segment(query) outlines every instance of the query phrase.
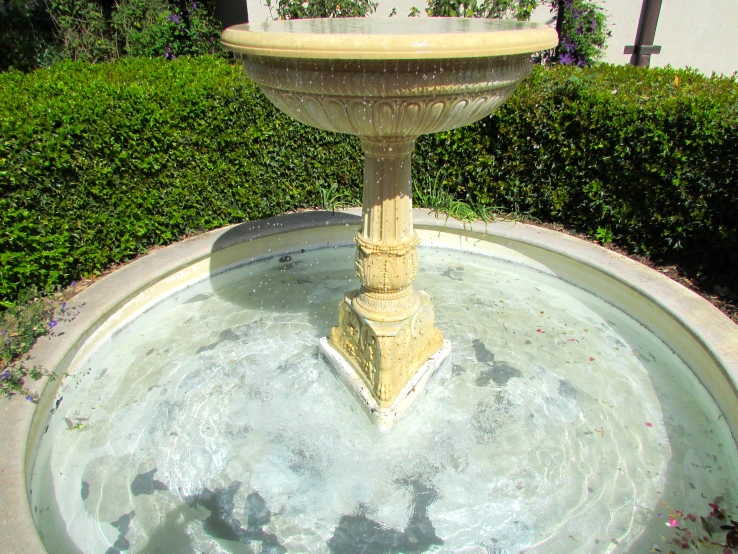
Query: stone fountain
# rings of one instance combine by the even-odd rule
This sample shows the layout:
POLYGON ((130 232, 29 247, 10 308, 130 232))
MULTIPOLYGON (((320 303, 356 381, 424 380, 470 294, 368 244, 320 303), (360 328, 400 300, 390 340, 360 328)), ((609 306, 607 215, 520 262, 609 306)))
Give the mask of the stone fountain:
POLYGON ((435 326, 434 308, 429 295, 411 287, 419 268, 417 249, 419 238, 413 227, 411 157, 418 135, 446 131, 480 120, 501 105, 532 70, 531 53, 556 46, 558 39, 554 29, 533 23, 478 19, 434 18, 413 20, 363 18, 279 21, 231 27, 223 32, 222 45, 243 56, 245 70, 275 106, 298 121, 324 130, 358 135, 365 156, 362 225, 355 239, 357 244, 355 266, 361 289, 346 293, 339 307, 338 324, 321 343, 321 351, 380 428, 387 431, 422 390, 430 376, 450 354, 450 344, 435 326))
POLYGON ((3 552, 99 553, 302 552, 525 552, 531 554, 665 551, 685 529, 663 527, 672 509, 711 520, 709 501, 734 507, 738 467, 738 328, 710 304, 657 272, 586 241, 526 224, 494 221, 482 230, 410 208, 409 152, 418 133, 445 129, 479 117, 501 103, 528 68, 525 51, 545 29, 487 22, 420 22, 415 35, 390 22, 283 22, 246 35, 258 43, 246 61, 267 94, 302 121, 361 135, 367 155, 364 208, 336 213, 306 212, 231 226, 155 251, 100 280, 70 301, 53 337, 38 343, 30 360, 61 375, 46 386, 37 406, 5 404, 0 495, 8 515, 0 523, 3 552), (432 322, 436 317, 455 349, 424 394, 389 435, 380 432, 413 397, 402 392, 420 388, 441 342, 432 322), (373 412, 374 425, 319 358, 317 344, 325 335, 324 354, 339 359, 339 375, 373 412), (410 286, 417 271, 415 237, 422 239, 423 270, 414 282, 436 298, 437 310, 410 286), (294 30, 310 26, 368 31, 307 38, 294 30), (335 302, 353 279, 357 260, 362 289, 346 295, 334 333, 335 302), (400 350, 412 353, 393 366, 386 357, 400 350), (386 381, 394 388, 383 401, 377 385, 386 381), (332 62, 319 51, 349 52, 332 62))

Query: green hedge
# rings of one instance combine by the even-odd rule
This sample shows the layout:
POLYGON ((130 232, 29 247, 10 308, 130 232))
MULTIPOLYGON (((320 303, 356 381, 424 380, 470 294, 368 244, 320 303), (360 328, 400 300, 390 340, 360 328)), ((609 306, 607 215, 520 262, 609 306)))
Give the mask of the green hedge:
POLYGON ((738 283, 738 88, 735 78, 706 78, 692 71, 603 65, 584 70, 560 66, 547 70, 539 67, 496 114, 477 125, 433 136, 422 142, 416 164, 429 173, 446 167, 449 186, 476 199, 549 222, 560 222, 589 234, 607 238, 649 257, 682 264, 735 288, 738 283))
POLYGON ((187 235, 237 222, 273 215, 296 207, 318 204, 322 185, 335 183, 359 195, 361 158, 358 142, 336 134, 316 133, 277 112, 244 76, 241 68, 211 57, 174 60, 128 59, 109 64, 89 65, 69 62, 29 74, 11 72, 0 77, 0 298, 12 299, 32 284, 45 290, 102 269, 112 263, 131 258, 152 245, 165 244, 187 235))
MULTIPOLYGON (((242 74, 242 68, 214 58, 204 57, 174 61, 135 59, 96 65, 65 63, 29 74, 11 72, 0 76, 0 299, 12 300, 32 285, 47 290, 136 255, 152 245, 169 243, 183 236, 244 220, 270 216, 293 208, 320 204, 320 191, 334 184, 359 199, 361 160, 357 139, 307 128, 276 111, 242 74)), ((574 226, 588 233, 610 233, 615 241, 652 256, 688 260, 705 270, 712 269, 734 282, 738 261, 738 87, 732 79, 707 79, 691 72, 602 66, 584 70, 539 68, 497 114, 467 128, 419 139, 414 163, 417 183, 427 183, 440 173, 456 196, 574 226)))

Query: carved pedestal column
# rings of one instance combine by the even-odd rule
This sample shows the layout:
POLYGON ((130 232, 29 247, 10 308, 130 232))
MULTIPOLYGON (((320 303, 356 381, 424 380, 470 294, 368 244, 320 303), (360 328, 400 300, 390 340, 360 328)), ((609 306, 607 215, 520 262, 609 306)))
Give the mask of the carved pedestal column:
POLYGON ((362 288, 346 294, 339 307, 339 323, 330 333, 329 342, 345 358, 368 388, 380 408, 390 408, 404 387, 417 371, 443 344, 442 334, 434 325, 434 309, 428 294, 414 291, 412 284, 418 270, 418 237, 413 229, 412 212, 411 156, 415 140, 381 141, 362 139, 362 146, 365 154, 362 227, 355 239, 357 243, 355 266, 362 288))

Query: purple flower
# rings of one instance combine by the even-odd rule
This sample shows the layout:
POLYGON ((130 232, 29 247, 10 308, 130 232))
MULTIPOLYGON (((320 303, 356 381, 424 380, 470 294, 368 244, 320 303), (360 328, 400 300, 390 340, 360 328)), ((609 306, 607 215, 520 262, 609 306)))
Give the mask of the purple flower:
POLYGON ((191 0, 190 5, 190 10, 192 11, 196 11, 198 6, 195 0, 191 0))
POLYGON ((0 376, 0 380, 4 381, 8 379, 10 375, 10 370, 5 370, 0 376))
POLYGON ((181 16, 177 14, 170 14, 167 18, 168 21, 173 23, 177 25, 181 24, 182 20, 181 16))
POLYGON ((50 328, 53 328, 57 326, 57 321, 52 319, 48 324, 50 328))
POLYGON ((26 395, 26 400, 32 403, 35 403, 36 401, 36 396, 26 395))
POLYGON ((563 65, 572 65, 575 61, 574 57, 571 53, 567 52, 565 53, 559 57, 559 63, 563 65))
POLYGON ((61 310, 64 310, 66 307, 67 303, 65 302, 64 301, 61 305, 61 310))
POLYGON ((176 55, 174 55, 174 53, 172 49, 168 44, 165 48, 165 50, 164 55, 165 59, 172 60, 176 59, 176 55))
POLYGON ((70 287, 73 288, 76 286, 76 282, 74 281, 73 280, 70 284, 70 287))

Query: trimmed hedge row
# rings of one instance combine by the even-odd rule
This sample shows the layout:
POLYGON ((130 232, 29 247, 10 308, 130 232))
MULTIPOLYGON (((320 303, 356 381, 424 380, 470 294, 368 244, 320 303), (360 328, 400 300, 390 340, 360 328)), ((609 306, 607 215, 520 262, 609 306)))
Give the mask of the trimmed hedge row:
MULTIPOLYGON (((336 184, 353 198, 360 199, 361 155, 357 139, 304 127, 276 111, 237 67, 222 60, 205 57, 174 61, 135 59, 96 65, 66 63, 25 75, 14 71, 0 76, 0 299, 12 300, 30 286, 49 289, 132 257, 152 245, 168 243, 188 234, 320 203, 320 190, 336 184)), ((611 234, 615 241, 652 256, 683 258, 735 281, 738 251, 738 86, 733 79, 702 77, 692 72, 604 66, 583 70, 564 67, 537 69, 498 113, 470 127, 419 139, 414 163, 417 183, 426 183, 441 175, 456 196, 549 220, 567 223, 589 233, 611 234)))
POLYGON ((476 199, 549 222, 559 222, 622 245, 652 258, 680 263, 737 289, 738 281, 738 85, 734 77, 704 77, 692 71, 601 65, 584 70, 559 66, 549 70, 537 69, 496 114, 476 126, 428 137, 419 152, 418 163, 426 172, 446 168, 448 184, 476 199))
POLYGON ((266 217, 297 207, 318 204, 322 185, 336 183, 359 196, 361 157, 358 142, 336 134, 318 133, 277 112, 244 76, 241 68, 208 56, 167 62, 161 59, 127 59, 108 64, 65 63, 29 74, 11 72, 0 77, 0 298, 13 299, 29 285, 47 289, 100 270, 114 262, 129 259, 150 246, 169 243, 187 235, 241 221, 266 217))

